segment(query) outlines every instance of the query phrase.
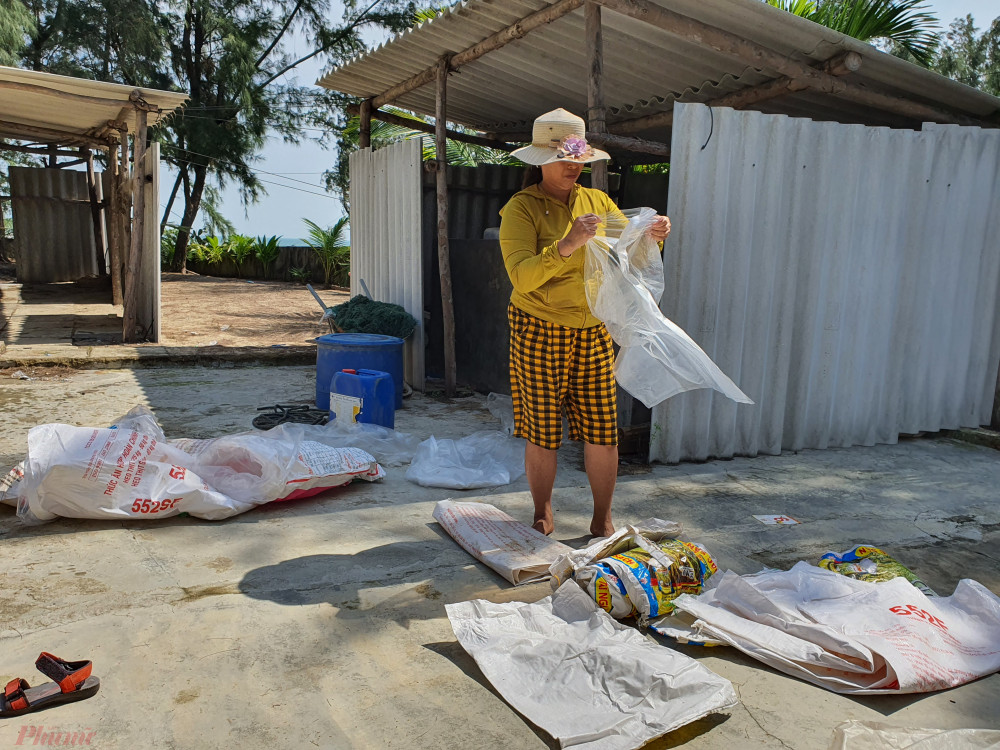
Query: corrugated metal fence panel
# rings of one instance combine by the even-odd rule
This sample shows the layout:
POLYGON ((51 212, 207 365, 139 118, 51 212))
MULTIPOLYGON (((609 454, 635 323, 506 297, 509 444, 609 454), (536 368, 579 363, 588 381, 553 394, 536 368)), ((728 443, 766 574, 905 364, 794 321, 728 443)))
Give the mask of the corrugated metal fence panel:
POLYGON ((666 290, 661 305, 665 315, 684 328, 757 404, 739 406, 706 390, 681 394, 652 409, 651 459, 669 462, 824 447, 894 443, 898 435, 989 423, 1000 358, 1000 330, 996 300, 1000 283, 1000 131, 935 125, 920 132, 839 124, 682 104, 675 109, 669 211, 675 229, 665 253, 666 290))
POLYGON ((406 379, 417 390, 424 388, 424 362, 423 277, 421 261, 421 215, 420 210, 421 140, 415 139, 397 143, 375 151, 365 148, 350 156, 351 296, 362 293, 362 279, 375 300, 399 304, 417 320, 417 328, 404 346, 406 379))
POLYGON ((70 281, 98 274, 92 216, 85 172, 62 169, 12 167, 9 171, 18 280, 25 283, 41 283, 70 281))
POLYGON ((141 248, 139 302, 140 307, 137 317, 137 322, 146 332, 146 339, 151 342, 159 342, 161 331, 161 317, 160 313, 161 297, 160 244, 158 207, 160 151, 159 143, 151 142, 146 152, 144 160, 144 203, 143 240, 141 248))

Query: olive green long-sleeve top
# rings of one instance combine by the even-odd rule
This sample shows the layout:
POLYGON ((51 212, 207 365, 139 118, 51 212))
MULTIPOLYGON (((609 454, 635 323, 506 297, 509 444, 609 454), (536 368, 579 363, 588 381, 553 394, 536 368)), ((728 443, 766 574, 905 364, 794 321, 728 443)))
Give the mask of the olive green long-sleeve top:
POLYGON ((552 197, 535 185, 516 193, 501 211, 500 243, 506 269, 513 285, 512 305, 533 316, 565 327, 584 328, 596 326, 601 322, 590 312, 585 296, 583 275, 585 252, 581 246, 568 259, 559 255, 557 243, 567 235, 577 217, 589 213, 603 217, 612 216, 623 225, 627 221, 609 196, 600 190, 574 186, 567 204, 552 197))

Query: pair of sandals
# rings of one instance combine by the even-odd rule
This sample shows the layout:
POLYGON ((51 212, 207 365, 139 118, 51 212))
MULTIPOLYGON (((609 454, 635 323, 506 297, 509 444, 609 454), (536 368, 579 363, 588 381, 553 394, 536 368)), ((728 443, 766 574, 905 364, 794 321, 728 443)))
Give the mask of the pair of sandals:
POLYGON ((7 683, 0 699, 0 718, 10 717, 48 708, 56 705, 90 698, 97 693, 100 687, 100 679, 92 674, 92 662, 87 660, 70 662, 43 651, 34 664, 37 669, 53 681, 32 688, 24 678, 16 678, 7 683))

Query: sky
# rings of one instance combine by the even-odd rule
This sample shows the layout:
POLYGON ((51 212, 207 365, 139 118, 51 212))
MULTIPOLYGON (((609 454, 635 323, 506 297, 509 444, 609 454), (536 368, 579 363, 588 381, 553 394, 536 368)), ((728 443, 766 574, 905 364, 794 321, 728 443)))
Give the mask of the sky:
MULTIPOLYGON (((235 225, 238 232, 254 236, 265 235, 280 235, 287 238, 301 237, 305 232, 302 218, 308 218, 323 226, 332 225, 343 213, 339 200, 331 193, 326 193, 321 185, 322 172, 333 164, 333 153, 307 141, 299 146, 292 146, 272 137, 261 154, 261 159, 255 165, 261 179, 273 184, 266 184, 267 194, 257 203, 245 209, 234 187, 223 191, 222 213, 235 225)), ((941 21, 942 29, 946 29, 955 18, 971 13, 980 29, 995 17, 1000 16, 1000 0, 932 0, 926 4, 941 21)), ((293 77, 304 83, 314 83, 322 72, 320 64, 306 64, 293 77)), ((161 215, 173 180, 165 169, 161 177, 161 215)), ((180 222, 181 204, 179 199, 174 205, 171 221, 180 222)), ((371 36, 366 40, 371 45, 378 44, 388 36, 371 36)), ((295 52, 308 52, 303 41, 297 43, 303 48, 295 52)))

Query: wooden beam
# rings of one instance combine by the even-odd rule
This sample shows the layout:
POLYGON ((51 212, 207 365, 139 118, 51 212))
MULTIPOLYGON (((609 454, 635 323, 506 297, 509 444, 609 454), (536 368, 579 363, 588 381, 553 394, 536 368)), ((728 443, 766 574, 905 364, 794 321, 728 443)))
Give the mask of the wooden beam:
MULTIPOLYGON (((26 146, 18 144, 13 144, 0 142, 0 151, 7 151, 37 155, 47 156, 50 152, 47 148, 42 148, 35 146, 26 146)), ((65 157, 73 157, 78 156, 78 152, 62 150, 57 150, 55 155, 65 157)))
MULTIPOLYGON (((436 126, 429 123, 378 110, 372 113, 373 119, 431 134, 436 134, 436 126)), ((452 130, 446 129, 447 139, 508 151, 513 151, 519 146, 502 141, 452 130)))
POLYGON ((0 133, 9 137, 16 137, 37 138, 46 141, 68 144, 73 144, 77 143, 102 147, 107 147, 107 142, 95 137, 76 133, 72 133, 56 129, 0 120, 0 133))
MULTIPOLYGON (((451 56, 450 61, 450 70, 454 70, 506 45, 521 38, 530 32, 555 20, 579 8, 584 4, 584 0, 559 0, 559 2, 546 7, 519 20, 481 41, 451 56)), ((437 79, 437 64, 384 91, 371 99, 371 107, 375 110, 394 101, 408 92, 428 84, 437 79)))
POLYGON ((121 106, 123 100, 81 94, 59 90, 40 85, 8 81, 0 81, 0 90, 17 90, 54 97, 66 103, 77 102, 90 105, 113 106, 121 106))
POLYGON ((92 218, 95 246, 95 251, 99 276, 105 276, 107 272, 105 253, 104 233, 102 223, 102 208, 97 195, 97 187, 93 153, 87 149, 85 156, 87 167, 87 182, 92 218))
POLYGON ((930 121, 951 124, 979 124, 971 118, 950 113, 933 106, 874 91, 849 83, 821 70, 719 28, 708 25, 645 0, 594 0, 603 6, 650 24, 676 36, 690 40, 757 68, 774 71, 784 76, 803 80, 812 89, 919 121, 930 121))
MULTIPOLYGON (((808 88, 808 84, 800 78, 792 78, 785 76, 754 86, 750 86, 703 103, 709 106, 743 109, 764 101, 808 88)), ((657 127, 671 127, 673 118, 673 111, 667 111, 618 123, 612 126, 615 133, 629 134, 657 127)), ((855 52, 847 52, 833 57, 819 64, 817 68, 836 76, 842 76, 857 71, 862 65, 862 56, 855 52)))
MULTIPOLYGON (((585 47, 588 51, 589 65, 587 84, 588 97, 587 130, 602 134, 606 132, 606 112, 603 88, 603 41, 601 17, 601 6, 592 0, 586 0, 584 9, 585 15, 585 47)), ((591 187, 607 193, 608 181, 607 161, 591 162, 591 187)))
POLYGON ((670 146, 662 143, 636 138, 607 133, 597 133, 588 131, 586 135, 588 142, 598 146, 627 151, 650 154, 657 156, 670 157, 670 146))
POLYGON ((448 200, 446 135, 447 103, 447 78, 450 67, 449 60, 446 56, 441 58, 437 68, 435 142, 437 167, 436 180, 438 257, 442 307, 444 344, 445 384, 445 396, 452 397, 456 389, 455 327, 448 238, 448 200))
POLYGON ((359 146, 362 149, 371 147, 371 131, 372 109, 371 99, 362 101, 359 115, 360 123, 359 146))
POLYGON ((142 340, 143 331, 137 330, 141 265, 143 258, 143 245, 145 210, 145 161, 148 112, 144 109, 137 109, 137 129, 133 139, 133 174, 130 183, 132 195, 132 217, 131 234, 124 281, 123 343, 137 343, 142 340))

